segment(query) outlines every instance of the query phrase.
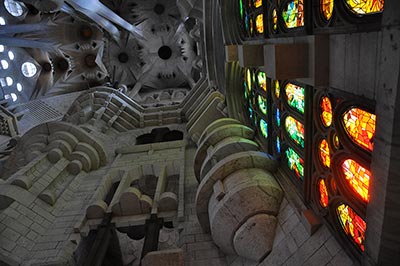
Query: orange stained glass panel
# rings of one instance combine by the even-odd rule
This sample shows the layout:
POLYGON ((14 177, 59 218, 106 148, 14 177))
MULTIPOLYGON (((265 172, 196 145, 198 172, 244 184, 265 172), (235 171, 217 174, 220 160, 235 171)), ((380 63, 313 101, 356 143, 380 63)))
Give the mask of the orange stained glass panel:
POLYGON ((326 20, 330 20, 331 16, 332 18, 334 4, 334 0, 320 0, 321 4, 321 10, 322 14, 326 20))
POLYGON ((361 109, 357 108, 353 108, 344 113, 343 117, 343 121, 346 132, 349 136, 355 143, 369 151, 373 151, 373 141, 375 133, 376 119, 376 115, 370 113, 361 109))
POLYGON ((320 104, 321 112, 321 117, 320 115, 323 124, 325 127, 329 127, 332 123, 332 107, 331 102, 329 98, 325 96, 326 97, 322 97, 320 104))
POLYGON ((257 33, 262 34, 264 31, 264 25, 263 18, 263 14, 259 14, 258 16, 257 14, 256 21, 256 27, 257 33))
POLYGON ((262 0, 255 0, 254 3, 254 7, 257 8, 261 7, 262 5, 262 0))
POLYGON ((337 207, 337 214, 339 218, 342 228, 344 231, 361 250, 364 251, 364 244, 366 227, 366 223, 352 208, 345 204, 341 204, 341 205, 337 207))
POLYGON ((320 142, 319 149, 319 157, 321 162, 325 167, 330 168, 330 160, 331 162, 330 155, 330 151, 328 142, 324 139, 320 142))
POLYGON ((322 205, 325 209, 328 205, 328 201, 329 201, 327 188, 324 179, 321 179, 320 178, 318 187, 319 187, 320 201, 321 207, 322 205))
POLYGON ((369 201, 369 183, 371 175, 371 172, 352 159, 346 159, 342 164, 342 169, 344 174, 347 181, 351 187, 361 198, 363 200, 367 202, 369 201))
POLYGON ((346 0, 346 2, 350 10, 355 13, 360 15, 367 14, 379 13, 383 11, 384 9, 384 0, 346 0))

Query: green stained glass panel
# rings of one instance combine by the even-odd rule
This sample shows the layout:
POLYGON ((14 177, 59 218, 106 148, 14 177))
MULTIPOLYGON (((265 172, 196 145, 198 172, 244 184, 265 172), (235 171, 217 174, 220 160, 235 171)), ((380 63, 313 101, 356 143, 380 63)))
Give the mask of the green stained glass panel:
POLYGON ((258 105, 261 112, 265 115, 267 115, 267 99, 264 97, 260 95, 258 95, 258 105))
POLYGON ((304 114, 305 103, 304 100, 305 95, 304 88, 296 85, 294 84, 288 83, 285 88, 286 95, 288 104, 292 107, 294 108, 302 114, 304 114))
POLYGON ((287 164, 290 170, 292 170, 298 179, 303 180, 304 176, 304 161, 293 149, 289 147, 285 152, 285 153, 287 160, 287 164))
POLYGON ((297 144, 302 148, 304 148, 304 126, 302 123, 290 116, 287 116, 285 122, 285 128, 290 138, 297 144))
POLYGON ((268 125, 266 121, 262 119, 260 119, 259 127, 260 127, 261 134, 262 134, 264 138, 267 138, 268 136, 268 125))

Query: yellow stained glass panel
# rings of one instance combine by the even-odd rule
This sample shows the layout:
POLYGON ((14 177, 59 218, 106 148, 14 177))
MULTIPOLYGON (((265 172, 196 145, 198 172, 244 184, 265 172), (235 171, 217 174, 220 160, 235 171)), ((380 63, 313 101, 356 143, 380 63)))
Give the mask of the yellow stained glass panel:
POLYGON ((384 0, 346 0, 346 2, 350 10, 355 13, 360 15, 365 14, 381 13, 384 9, 384 0))
POLYGON ((259 14, 258 16, 257 14, 256 21, 256 27, 257 33, 262 34, 264 31, 264 25, 263 18, 263 14, 259 14))
POLYGON ((330 20, 331 16, 332 18, 334 4, 334 0, 320 0, 321 2, 321 11, 323 15, 326 20, 330 20))

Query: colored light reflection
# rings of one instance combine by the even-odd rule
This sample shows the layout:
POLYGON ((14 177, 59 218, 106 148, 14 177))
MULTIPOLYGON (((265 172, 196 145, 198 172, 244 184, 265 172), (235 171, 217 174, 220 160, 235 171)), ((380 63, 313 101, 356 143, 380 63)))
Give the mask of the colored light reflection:
POLYGON ((285 154, 287 158, 287 164, 290 170, 292 170, 295 174, 298 179, 303 180, 304 176, 304 161, 293 149, 289 147, 285 152, 285 154))
POLYGON ((256 30, 258 34, 260 34, 264 33, 264 29, 263 14, 258 14, 260 15, 257 15, 255 20, 256 22, 256 30))
POLYGON ((321 4, 321 11, 323 15, 326 20, 330 20, 331 16, 332 18, 334 4, 334 0, 320 0, 321 4))
POLYGON ((258 84, 261 89, 265 91, 267 90, 267 80, 265 72, 261 71, 260 70, 257 74, 257 78, 258 84))
POLYGON ((342 164, 342 169, 344 174, 347 181, 351 187, 361 198, 363 200, 367 202, 369 201, 369 181, 371 176, 371 172, 359 164, 355 161, 351 159, 346 159, 342 164))
POLYGON ((262 6, 262 0, 253 0, 254 6, 256 8, 258 8, 262 6))
POLYGON ((291 139, 302 148, 304 148, 304 126, 303 124, 292 117, 291 116, 287 116, 285 122, 285 127, 288 134, 291 139))
POLYGON ((302 114, 304 114, 304 108, 305 104, 304 99, 304 88, 290 83, 288 83, 285 88, 287 99, 288 104, 292 107, 294 108, 302 114))
POLYGON ((267 99, 264 97, 260 95, 258 95, 258 105, 261 112, 265 115, 267 114, 267 99))
POLYGON ((328 191, 326 186, 325 181, 324 179, 320 179, 318 183, 319 192, 320 198, 320 203, 322 207, 326 208, 328 205, 329 200, 329 196, 328 191))
POLYGON ((268 125, 266 121, 262 119, 260 119, 259 127, 262 135, 265 138, 269 137, 268 136, 268 125))
POLYGON ((339 218, 342 228, 344 231, 361 250, 364 251, 364 244, 366 227, 366 223, 352 208, 345 204, 341 204, 341 205, 337 207, 337 214, 339 218))
POLYGON ((288 2, 286 6, 283 10, 282 15, 285 25, 288 28, 294 28, 304 26, 304 11, 303 0, 293 0, 289 2, 288 2))
POLYGON ((383 11, 384 9, 384 0, 346 0, 347 5, 350 10, 355 13, 360 15, 367 14, 379 13, 383 11))
POLYGON ((361 109, 357 108, 353 108, 344 113, 343 117, 343 121, 346 132, 348 135, 355 143, 369 151, 373 151, 373 141, 375 133, 376 119, 376 115, 370 113, 361 109))
POLYGON ((322 97, 320 104, 321 112, 321 117, 320 115, 323 124, 325 127, 329 127, 332 123, 332 115, 333 117, 332 111, 332 107, 331 102, 328 97, 322 97))
POLYGON ((330 168, 330 160, 331 162, 330 155, 330 151, 328 143, 324 138, 320 143, 319 148, 319 157, 321 162, 325 167, 330 168))

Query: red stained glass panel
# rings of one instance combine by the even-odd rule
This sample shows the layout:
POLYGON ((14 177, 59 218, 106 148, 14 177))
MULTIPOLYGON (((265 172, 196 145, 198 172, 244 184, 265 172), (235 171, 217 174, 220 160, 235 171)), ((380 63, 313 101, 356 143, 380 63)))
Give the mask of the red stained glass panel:
POLYGON ((337 207, 337 214, 341 223, 342 228, 344 231, 361 250, 364 251, 364 244, 366 227, 366 223, 352 208, 345 204, 341 204, 341 205, 337 207))

